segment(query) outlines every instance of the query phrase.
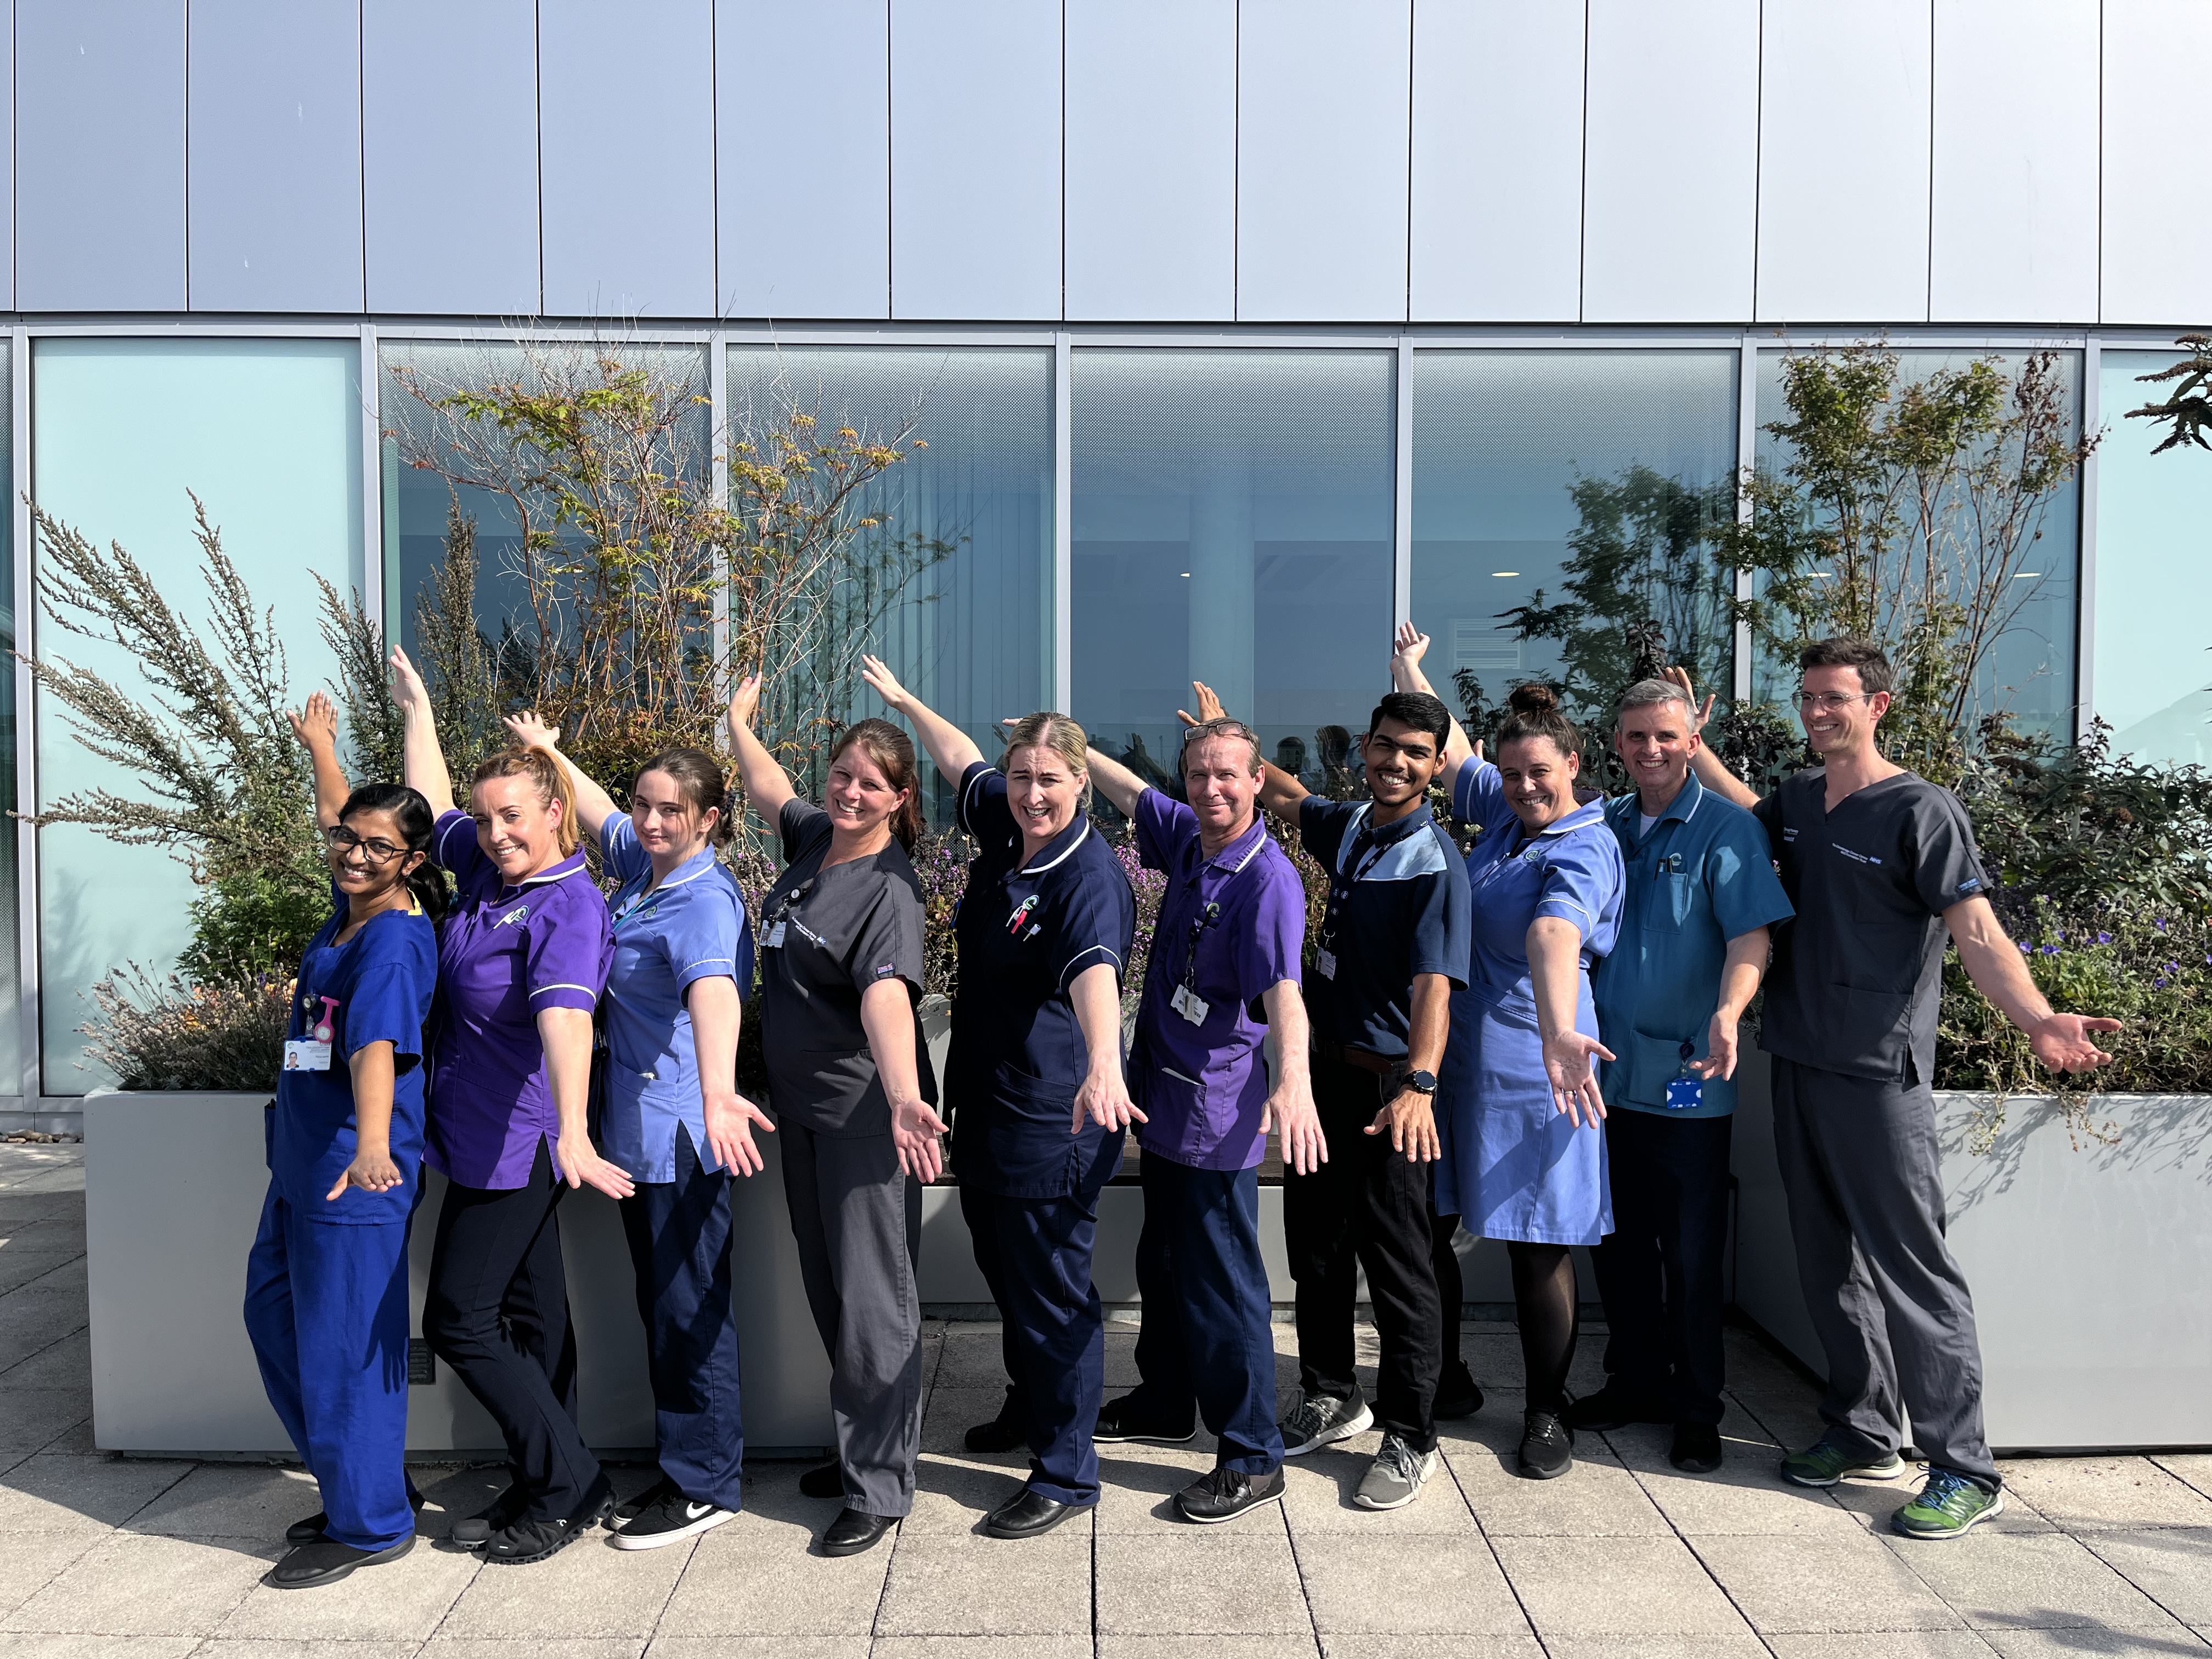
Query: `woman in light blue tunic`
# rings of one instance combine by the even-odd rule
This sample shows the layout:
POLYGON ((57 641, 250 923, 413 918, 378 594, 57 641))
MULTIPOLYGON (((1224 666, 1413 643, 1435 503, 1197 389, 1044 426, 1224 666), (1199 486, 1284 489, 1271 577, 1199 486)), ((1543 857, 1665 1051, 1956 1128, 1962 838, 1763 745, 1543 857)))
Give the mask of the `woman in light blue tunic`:
MULTIPOLYGON (((1523 1476, 1551 1479, 1571 1467, 1571 1433, 1560 1419, 1577 1334, 1577 1283, 1569 1246, 1595 1244, 1613 1228, 1600 1097, 1593 1058, 1613 1058, 1599 1042, 1589 969, 1613 949, 1619 930, 1626 874, 1618 842, 1603 818, 1601 800, 1576 803, 1580 741, 1548 687, 1534 683, 1516 689, 1497 736, 1497 765, 1477 755, 1455 722, 1447 741, 1455 817, 1480 831, 1467 865, 1474 900, 1474 943, 1468 985, 1453 994, 1450 1037, 1438 1079, 1437 1117, 1443 1149, 1432 1198, 1443 1227, 1456 1215, 1472 1235, 1507 1242, 1526 1375, 1524 1434, 1517 1465, 1523 1476)), ((1425 689, 1417 665, 1426 641, 1403 629, 1393 674, 1407 689, 1425 689)))

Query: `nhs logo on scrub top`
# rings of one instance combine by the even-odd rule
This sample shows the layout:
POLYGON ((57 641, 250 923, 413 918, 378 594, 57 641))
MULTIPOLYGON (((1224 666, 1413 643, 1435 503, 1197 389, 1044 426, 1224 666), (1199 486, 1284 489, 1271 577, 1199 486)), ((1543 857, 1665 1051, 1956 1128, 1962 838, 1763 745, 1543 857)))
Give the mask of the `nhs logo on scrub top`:
POLYGON ((530 906, 525 903, 500 916, 493 924, 495 928, 526 920, 530 913, 530 906))

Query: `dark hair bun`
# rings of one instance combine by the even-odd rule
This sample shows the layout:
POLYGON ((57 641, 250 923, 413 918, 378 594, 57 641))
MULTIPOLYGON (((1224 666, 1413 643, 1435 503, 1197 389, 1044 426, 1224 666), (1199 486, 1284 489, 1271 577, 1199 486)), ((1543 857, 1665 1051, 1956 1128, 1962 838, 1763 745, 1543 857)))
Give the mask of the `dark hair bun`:
POLYGON ((1515 688, 1509 696, 1509 707, 1516 713, 1526 715, 1539 715, 1557 711, 1559 706, 1557 694, 1551 687, 1540 682, 1527 682, 1515 688))

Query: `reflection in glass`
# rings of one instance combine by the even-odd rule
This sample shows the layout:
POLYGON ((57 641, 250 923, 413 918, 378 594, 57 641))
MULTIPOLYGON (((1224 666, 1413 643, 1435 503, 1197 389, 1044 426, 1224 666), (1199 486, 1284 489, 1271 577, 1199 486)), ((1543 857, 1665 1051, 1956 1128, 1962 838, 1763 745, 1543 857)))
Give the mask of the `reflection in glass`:
MULTIPOLYGON (((0 1097, 17 1094, 24 1082, 21 1037, 18 883, 18 828, 12 813, 17 806, 16 714, 15 674, 0 674, 0 1008, 7 1012, 0 1017, 0 1097)), ((13 512, 0 513, 0 648, 11 657, 17 642, 12 539, 13 512)), ((0 499, 14 501, 12 425, 12 346, 0 341, 0 499)))
POLYGON ((1158 783, 1177 770, 1178 708, 1189 707, 1194 678, 1212 685, 1228 710, 1253 724, 1270 757, 1292 762, 1310 787, 1350 787, 1349 733, 1363 729, 1386 680, 1392 598, 1394 354, 1371 351, 1152 351, 1078 350, 1073 369, 1073 709, 1102 747, 1158 783))
POLYGON ((2154 457, 2150 452, 2169 429, 2124 414, 2165 397, 2172 385, 2144 386, 2136 379, 2180 361, 2177 353, 2106 351, 2100 357, 2100 408, 2107 414, 2098 461, 2094 698, 2095 713, 2114 727, 2113 750, 2148 762, 2212 763, 2212 454, 2185 444, 2154 457))
POLYGON ((1562 690, 1569 711, 1584 720, 1609 720, 1612 701, 1632 678, 1631 628, 1654 623, 1668 659, 1692 665, 1701 684, 1725 689, 1733 653, 1732 580, 1712 556, 1707 538, 1729 512, 1735 459, 1736 354, 1724 351, 1419 352, 1413 366, 1413 620, 1432 641, 1425 668, 1440 690, 1479 691, 1482 708, 1497 709, 1515 684, 1540 678, 1562 690))
MULTIPOLYGON (((994 762, 1002 750, 1000 720, 1043 708, 1051 698, 1053 450, 1050 354, 1043 349, 732 346, 726 361, 732 431, 753 420, 781 424, 790 410, 813 416, 825 430, 848 425, 868 439, 888 438, 910 424, 915 447, 866 489, 865 512, 882 520, 883 540, 935 550, 882 614, 874 649, 925 702, 963 727, 994 762)), ((934 823, 950 822, 950 790, 924 760, 934 823)), ((864 689, 850 709, 825 711, 832 721, 882 712, 864 689)))

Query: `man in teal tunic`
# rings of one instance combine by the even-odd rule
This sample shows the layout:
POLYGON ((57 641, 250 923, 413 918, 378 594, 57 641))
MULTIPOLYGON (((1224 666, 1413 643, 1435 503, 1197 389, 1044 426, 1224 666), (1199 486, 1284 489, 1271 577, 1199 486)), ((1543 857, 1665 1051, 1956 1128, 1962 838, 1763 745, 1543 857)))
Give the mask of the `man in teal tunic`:
POLYGON ((1738 1024, 1768 962, 1769 927, 1793 913, 1772 867, 1765 831, 1748 811, 1704 787, 1691 773, 1698 741, 1693 710, 1678 685, 1647 679, 1628 688, 1619 706, 1613 743, 1638 787, 1607 804, 1606 818, 1620 841, 1627 875, 1620 942, 1595 970, 1593 992, 1602 1039, 1616 1057, 1601 1069, 1614 1228, 1593 1256, 1608 1324, 1606 1387, 1568 1407, 1570 1426, 1602 1431, 1635 1421, 1673 1424, 1672 1463, 1686 1472, 1710 1472, 1721 1463, 1723 1271, 1738 1024))

